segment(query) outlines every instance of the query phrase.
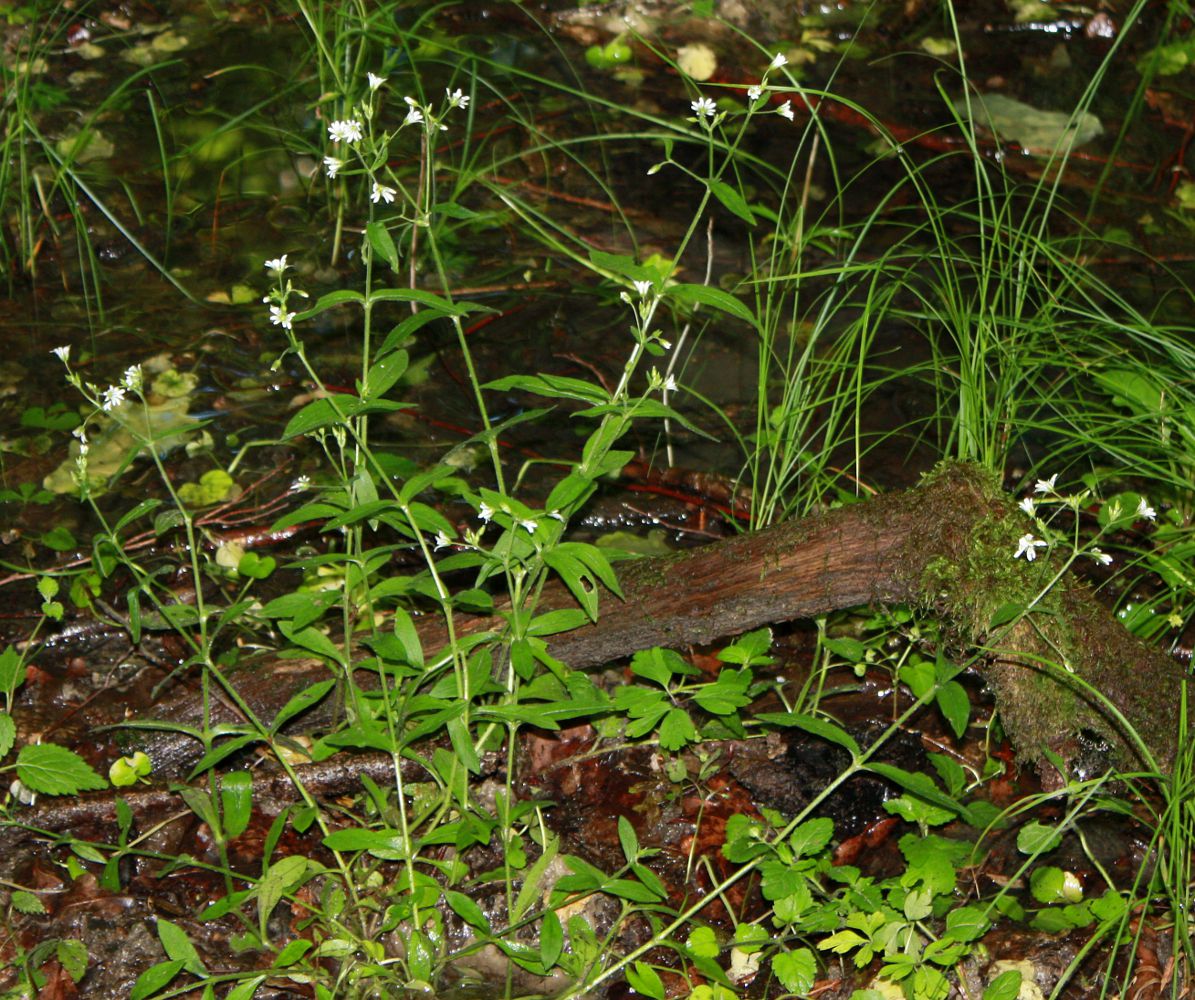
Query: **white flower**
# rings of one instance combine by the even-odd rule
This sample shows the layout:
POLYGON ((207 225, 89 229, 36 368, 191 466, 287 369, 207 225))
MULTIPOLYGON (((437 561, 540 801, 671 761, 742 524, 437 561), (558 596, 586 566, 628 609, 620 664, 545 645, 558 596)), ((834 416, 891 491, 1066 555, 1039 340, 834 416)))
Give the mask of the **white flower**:
POLYGON ((140 364, 129 366, 125 372, 122 381, 123 387, 129 391, 134 392, 138 392, 142 388, 143 382, 143 373, 140 364))
POLYGON ((711 117, 715 115, 716 111, 716 103, 710 98, 704 97, 691 102, 691 108, 698 118, 711 117))
POLYGON ((434 547, 436 551, 448 547, 452 544, 451 539, 447 536, 445 532, 441 530, 437 534, 435 538, 435 543, 434 547))
POLYGON ((324 158, 323 162, 326 169, 327 175, 330 179, 334 179, 344 164, 342 160, 329 156, 324 158))
POLYGON ((89 452, 90 446, 88 442, 84 440, 79 443, 77 451, 78 458, 83 458, 87 456, 89 452))
POLYGON ((470 99, 470 95, 464 95, 460 89, 451 91, 446 88, 446 93, 449 106, 464 109, 468 106, 470 99))
POLYGON ((478 515, 483 522, 489 523, 493 516, 494 511, 487 503, 483 502, 479 505, 478 515))
POLYGON ((59 360, 65 364, 69 362, 69 355, 71 349, 69 345, 56 347, 51 352, 60 359, 59 360))
POLYGON ((310 488, 310 478, 306 475, 301 475, 292 482, 290 489, 293 492, 300 492, 305 491, 310 488))
POLYGON ((86 442, 86 429, 85 425, 80 425, 72 430, 72 435, 81 442, 86 442))
POLYGON ((1032 497, 1026 496, 1020 501, 1018 505, 1023 512, 1030 516, 1034 516, 1035 512, 1035 502, 1032 497))
POLYGON ((270 305, 271 324, 279 325, 288 330, 292 329, 292 321, 295 315, 294 313, 288 313, 283 306, 277 305, 270 305))
POLYGON ((537 522, 531 518, 519 520, 519 524, 530 534, 534 534, 538 526, 537 522))
POLYGON ((776 109, 776 113, 790 121, 794 120, 795 116, 791 106, 791 102, 787 100, 776 109))
POLYGON ((1031 534, 1024 534, 1019 540, 1017 550, 1013 558, 1018 558, 1023 555, 1028 562, 1035 561, 1037 554, 1036 549, 1048 546, 1046 542, 1036 538, 1031 534))
POLYGON ((9 790, 11 795, 20 803, 27 806, 31 806, 36 802, 37 794, 26 787, 19 779, 15 779, 11 784, 9 790))
POLYGON ((387 78, 381 77, 369 71, 367 75, 369 86, 371 91, 375 91, 379 88, 386 82, 387 78))
POLYGON ((1104 552, 1099 547, 1094 547, 1088 552, 1093 560, 1102 565, 1110 565, 1113 560, 1112 556, 1104 552))
POLYGON ((1148 504, 1143 496, 1139 501, 1136 512, 1137 516, 1153 522, 1156 518, 1156 510, 1148 504))
POLYGON ((638 294, 641 298, 645 298, 652 292, 653 284, 651 280, 634 280, 633 284, 638 294))
POLYGON ((564 523, 566 519, 563 513, 559 510, 555 510, 548 513, 548 517, 552 518, 564 523))
POLYGON ((1053 474, 1048 480, 1037 480, 1033 491, 1040 494, 1053 493, 1055 490, 1055 486, 1057 478, 1057 474, 1053 474))
POLYGON ((674 376, 670 374, 663 380, 662 387, 664 393, 675 392, 678 388, 678 386, 674 376))
POLYGON ((758 100, 759 100, 762 95, 762 86, 756 85, 748 88, 747 93, 748 100, 753 103, 758 100))
POLYGON ((287 267, 287 254, 283 254, 278 258, 265 261, 263 266, 268 271, 276 275, 281 276, 287 267))
POLYGON ((362 125, 360 121, 353 119, 333 121, 329 127, 329 136, 334 141, 345 141, 351 143, 359 142, 363 136, 362 125))
POLYGON ((124 402, 126 393, 125 389, 120 386, 110 386, 104 391, 101 405, 103 410, 108 411, 120 406, 124 402))
POLYGON ((372 186, 371 201, 376 204, 383 199, 387 204, 393 203, 396 193, 395 189, 380 185, 375 181, 372 186))
POLYGON ((780 69, 788 63, 786 56, 782 53, 777 53, 771 61, 768 68, 772 70, 780 69))

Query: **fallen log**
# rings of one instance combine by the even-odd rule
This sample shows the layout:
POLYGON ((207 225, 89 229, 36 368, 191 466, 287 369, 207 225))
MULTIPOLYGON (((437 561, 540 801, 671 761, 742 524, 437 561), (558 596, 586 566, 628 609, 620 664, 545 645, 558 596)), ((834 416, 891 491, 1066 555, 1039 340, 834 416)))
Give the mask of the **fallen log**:
MULTIPOLYGON (((1173 760, 1177 736, 1174 719, 1182 672, 1166 655, 1136 640, 1105 610, 1087 585, 1065 572, 1053 587, 1045 586, 1062 568, 1060 557, 1047 553, 1031 563, 1014 558, 1018 539, 1031 524, 990 475, 973 467, 948 464, 927 478, 920 487, 828 511, 700 548, 619 565, 623 601, 604 594, 598 622, 548 639, 550 653, 575 669, 594 667, 655 645, 676 646, 707 643, 765 625, 871 604, 915 604, 935 608, 954 629, 961 643, 991 648, 984 665, 1007 731, 1022 759, 1038 760, 1044 748, 1059 749, 1083 731, 1100 735, 1121 750, 1121 760, 1142 763, 1148 753, 1164 771, 1173 760), (1034 609, 1010 627, 991 628, 997 610, 1017 605, 1034 609)), ((321 660, 266 660, 233 673, 238 692, 259 719, 271 720, 293 694, 329 674, 321 660)), ((175 774, 198 759, 199 745, 183 735, 158 734, 146 746, 158 775, 175 774)), ((417 622, 424 650, 440 649, 447 643, 442 621, 430 616, 417 622)), ((164 713, 168 719, 195 724, 201 717, 198 696, 186 696, 164 713)), ((539 611, 576 606, 564 586, 549 584, 542 595, 539 611)), ((457 635, 497 628, 500 618, 457 619, 457 635)), ((311 731, 327 725, 330 717, 317 708, 304 721, 311 731)), ((226 703, 214 707, 218 721, 241 721, 226 703)))

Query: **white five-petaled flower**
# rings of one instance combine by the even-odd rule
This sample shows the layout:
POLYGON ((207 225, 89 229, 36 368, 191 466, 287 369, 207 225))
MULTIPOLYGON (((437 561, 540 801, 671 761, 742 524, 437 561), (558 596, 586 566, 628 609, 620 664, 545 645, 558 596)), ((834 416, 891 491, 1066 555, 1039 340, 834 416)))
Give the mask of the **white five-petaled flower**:
POLYGON ((334 141, 345 141, 351 143, 359 142, 363 138, 362 123, 354 119, 333 121, 329 126, 329 136, 334 141))
POLYGON ((1146 499, 1143 496, 1139 501, 1136 512, 1138 516, 1153 522, 1156 518, 1156 510, 1147 503, 1146 499))
POLYGON ((777 53, 770 62, 769 66, 769 70, 776 70, 781 68, 789 63, 786 57, 783 53, 777 53))
POLYGON ((713 117, 716 112, 716 105, 712 98, 703 97, 691 102, 691 108, 698 118, 709 117, 713 117))
POLYGON ((125 401, 126 390, 121 386, 110 386, 104 392, 102 398, 101 406, 103 410, 108 411, 120 406, 125 401))
POLYGON ((795 115, 791 105, 791 101, 787 100, 775 110, 778 114, 790 121, 795 120, 795 115))
POLYGON ((69 345, 56 347, 51 352, 60 359, 59 360, 65 364, 69 362, 69 355, 71 349, 69 345))
POLYGON ((642 298, 646 298, 651 292, 653 288, 653 283, 649 280, 634 280, 633 284, 638 294, 642 298))
POLYGON ((493 518, 494 511, 487 503, 483 502, 479 505, 478 516, 483 522, 488 523, 493 518))
POLYGON ((379 88, 386 82, 387 78, 379 76, 369 71, 367 75, 369 86, 371 91, 375 91, 379 88))
POLYGON ((306 475, 301 475, 292 482, 290 489, 293 492, 301 492, 310 488, 310 477, 306 475))
POLYGON ((537 522, 531 518, 519 520, 519 524, 530 534, 534 534, 538 526, 537 522))
POLYGON ((669 373, 663 381, 662 385, 662 389, 664 393, 674 392, 678 389, 678 385, 673 375, 669 373))
POLYGON ((1044 494, 1055 492, 1055 486, 1058 475, 1056 473, 1047 480, 1037 480, 1034 489, 1034 493, 1044 494))
POLYGON ((1036 548, 1045 548, 1048 544, 1044 541, 1036 538, 1031 534, 1026 534, 1020 537, 1014 558, 1024 557, 1026 561, 1031 562, 1035 560, 1037 555, 1036 548))
POLYGON ((143 373, 140 364, 135 364, 128 367, 125 372, 122 380, 122 384, 125 389, 132 392, 138 392, 142 388, 143 382, 143 373))
POLYGON ((761 85, 756 85, 748 88, 747 93, 748 100, 753 103, 758 100, 762 95, 763 91, 761 85))
POLYGON ((1094 547, 1088 551, 1093 560, 1102 565, 1108 565, 1112 563, 1113 559, 1111 555, 1104 552, 1099 547, 1094 547))
POLYGON ((1020 501, 1018 505, 1023 512, 1030 516, 1035 515, 1035 502, 1031 496, 1026 496, 1020 501))
POLYGON ((437 534, 435 538, 435 543, 434 547, 436 551, 448 547, 452 544, 451 539, 447 536, 445 532, 441 530, 437 534))
POLYGON ((424 121, 424 117, 422 111, 417 107, 411 106, 404 120, 404 125, 409 125, 418 124, 424 121))
POLYGON ((339 159, 334 157, 328 156, 323 161, 327 174, 330 179, 334 179, 341 168, 345 164, 339 159))
POLYGON ((287 254, 284 254, 277 258, 264 261, 264 268, 272 273, 280 276, 287 269, 287 254))
POLYGON ((373 203, 377 203, 383 200, 388 204, 393 203, 396 193, 395 189, 380 185, 375 181, 373 184, 370 198, 373 203))
POLYGON ((292 321, 295 315, 294 313, 286 311, 284 307, 279 305, 270 305, 271 324, 278 325, 288 330, 292 329, 292 321))
POLYGON ((470 101, 470 96, 465 94, 459 89, 452 91, 446 88, 446 92, 448 103, 450 107, 457 107, 462 109, 466 109, 470 101))

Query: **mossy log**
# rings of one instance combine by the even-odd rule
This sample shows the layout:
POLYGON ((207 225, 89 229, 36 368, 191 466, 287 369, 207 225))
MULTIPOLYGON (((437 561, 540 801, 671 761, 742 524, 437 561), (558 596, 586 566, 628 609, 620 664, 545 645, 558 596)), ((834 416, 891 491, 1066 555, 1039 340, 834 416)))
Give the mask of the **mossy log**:
MULTIPOLYGON (((1176 741, 1175 712, 1182 672, 1170 658, 1133 638, 1105 609, 1086 585, 1067 573, 1049 588, 1061 565, 1049 553, 1030 563, 1014 557, 1018 539, 1030 525, 989 474, 969 466, 949 465, 927 478, 918 488, 835 509, 700 548, 618 565, 623 601, 604 593, 598 622, 548 639, 550 653, 577 670, 600 665, 655 645, 678 647, 711 642, 768 624, 823 615, 836 610, 875 604, 912 604, 935 608, 956 631, 961 642, 992 647, 986 671, 1006 727, 1022 759, 1039 759, 1043 748, 1063 749, 1068 739, 1086 730, 1102 736, 1140 762, 1136 737, 1164 770, 1172 763, 1176 741), (1018 605, 1035 610, 1003 633, 988 628, 998 609, 1018 605)), ((239 692, 260 718, 269 720, 294 692, 328 674, 322 662, 308 660, 264 661, 232 674, 239 692)), ((197 748, 184 739, 163 734, 148 748, 160 774, 194 762, 197 748)), ((430 653, 446 643, 441 622, 429 617, 418 622, 424 649, 430 653)), ((563 586, 546 587, 539 610, 576 606, 563 586)), ((198 717, 198 700, 185 697, 158 716, 193 721, 198 717)), ((457 620, 458 635, 493 627, 495 618, 457 620)), ((327 722, 318 712, 305 721, 315 728, 327 722)))

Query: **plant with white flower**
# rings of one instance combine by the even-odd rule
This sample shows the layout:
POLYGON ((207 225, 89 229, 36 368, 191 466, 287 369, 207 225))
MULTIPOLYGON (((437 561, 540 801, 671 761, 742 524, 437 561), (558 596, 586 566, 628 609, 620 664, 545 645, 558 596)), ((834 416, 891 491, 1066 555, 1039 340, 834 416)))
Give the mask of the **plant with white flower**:
POLYGON ((303 492, 309 489, 311 485, 310 477, 306 475, 300 475, 291 483, 290 492, 303 492))
POLYGON ((403 126, 418 124, 424 122, 425 119, 423 111, 412 97, 408 96, 403 98, 409 108, 408 112, 403 122, 403 126))
POLYGON ((795 121, 795 114, 791 105, 791 101, 787 100, 776 109, 776 113, 790 121, 795 121))
POLYGON ((128 392, 139 393, 143 386, 144 380, 143 371, 140 364, 128 366, 122 378, 122 385, 128 392))
POLYGON ((711 129, 716 122, 717 107, 713 99, 705 96, 691 102, 691 108, 695 116, 693 120, 711 129))
POLYGON ((286 330, 293 330, 292 323, 296 314, 292 312, 287 311, 285 305, 270 305, 269 308, 271 324, 280 326, 286 330))
POLYGON ((1025 496, 1018 504, 1019 508, 1026 514, 1030 516, 1034 516, 1036 511, 1036 506, 1035 502, 1031 496, 1025 496))
POLYGON ((263 266, 267 271, 276 276, 281 277, 287 268, 287 254, 282 254, 279 258, 266 260, 263 266))
POLYGON ((65 345, 54 348, 51 353, 53 353, 64 364, 69 364, 69 357, 71 349, 69 345, 65 345))
POLYGON ((479 506, 478 511, 478 516, 481 521, 488 524, 492 519, 495 512, 488 504, 483 501, 479 506))
POLYGON ((363 137, 363 127, 361 122, 355 119, 335 120, 329 126, 329 136, 332 141, 337 142, 358 143, 363 137))
POLYGON ((519 520, 519 525, 525 529, 529 534, 534 535, 538 527, 538 523, 533 517, 519 520))
POLYGON ((344 165, 344 161, 332 156, 325 156, 323 162, 326 172, 329 179, 335 179, 339 171, 344 165))
POLYGON ((445 548, 451 547, 452 541, 442 529, 436 534, 435 539, 434 549, 438 551, 445 548))
POLYGON ((748 88, 747 93, 748 100, 753 104, 761 98, 763 93, 763 87, 760 85, 755 85, 748 88))
POLYGON ((393 188, 381 185, 374 180, 370 197, 371 201, 376 204, 382 201, 388 204, 393 204, 397 191, 393 188))
POLYGON ((387 78, 377 75, 372 72, 367 72, 368 84, 371 92, 377 91, 379 88, 387 82, 387 78))
POLYGON ((1053 494, 1055 491, 1055 486, 1058 476, 1057 472, 1047 480, 1037 480, 1033 491, 1038 494, 1053 494))
POLYGON ((1137 516, 1153 522, 1156 518, 1156 510, 1148 504, 1145 498, 1140 497, 1136 510, 1137 516))
POLYGON ((788 64, 788 58, 782 53, 777 53, 771 61, 768 68, 770 71, 780 69, 788 64))
POLYGON ((119 407, 124 403, 126 395, 126 391, 122 386, 114 385, 104 390, 101 401, 101 408, 105 411, 110 411, 119 407))
POLYGON ((648 280, 633 280, 633 285, 640 298, 646 298, 654 291, 654 285, 652 281, 648 280))
POLYGON ((463 110, 467 108, 471 99, 469 95, 466 95, 459 89, 452 91, 446 88, 445 92, 447 97, 448 105, 448 109, 459 108, 463 110))
POLYGON ((1113 557, 1098 547, 1093 547, 1088 551, 1088 555, 1097 563, 1101 565, 1109 565, 1113 562, 1113 557))
POLYGON ((1037 556, 1037 549, 1047 547, 1047 542, 1037 538, 1033 535, 1028 533, 1020 537, 1014 558, 1019 558, 1023 556, 1027 562, 1031 562, 1035 560, 1037 556))

